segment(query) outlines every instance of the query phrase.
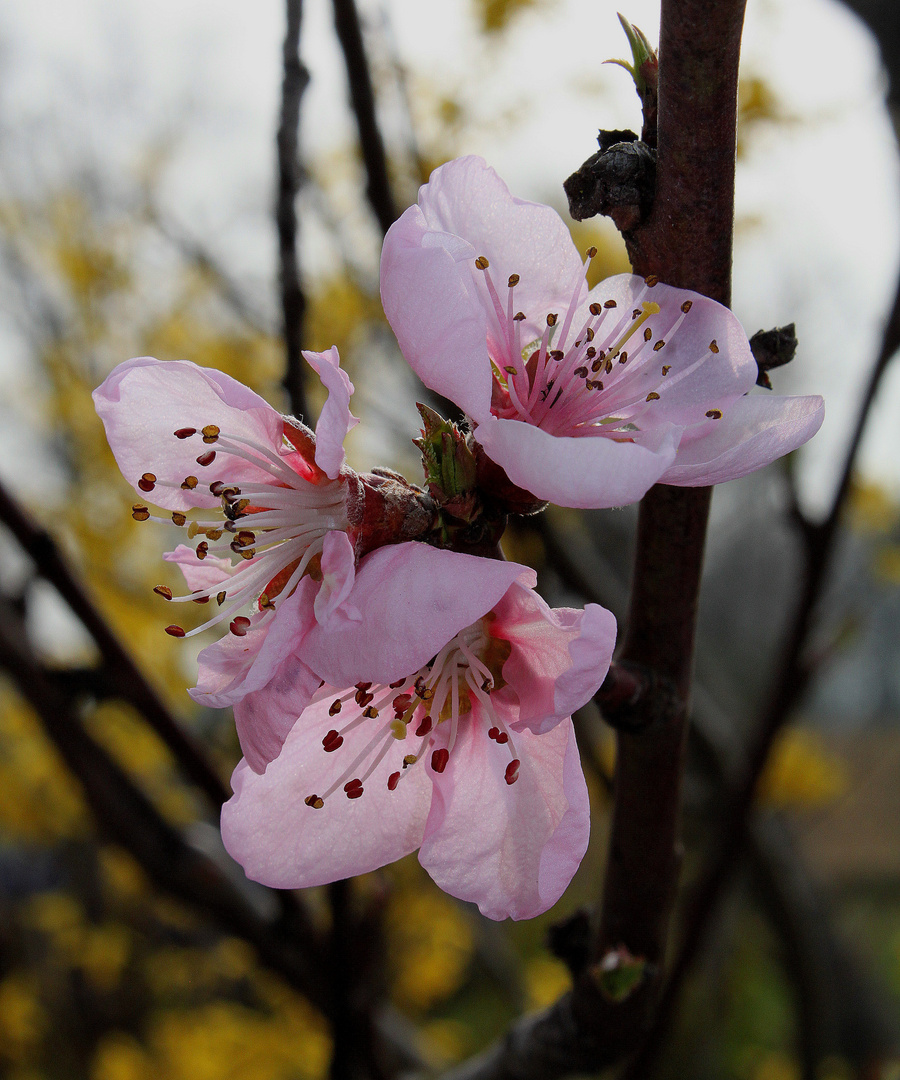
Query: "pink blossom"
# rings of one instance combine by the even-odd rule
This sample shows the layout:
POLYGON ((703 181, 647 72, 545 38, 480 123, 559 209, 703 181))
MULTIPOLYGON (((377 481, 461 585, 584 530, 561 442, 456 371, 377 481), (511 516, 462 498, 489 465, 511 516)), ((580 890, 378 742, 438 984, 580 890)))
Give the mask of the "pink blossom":
POLYGON ((542 499, 573 507, 608 507, 637 501, 655 482, 700 487, 743 476, 807 442, 822 423, 824 408, 820 397, 783 398, 748 394, 758 375, 742 326, 728 309, 701 295, 630 275, 618 275, 588 290, 585 274, 594 252, 582 261, 561 218, 551 208, 513 197, 501 179, 478 157, 465 157, 441 166, 386 236, 381 263, 382 301, 405 358, 428 386, 459 404, 475 423, 475 439, 516 485, 542 499))
MULTIPOLYGON (((137 358, 119 365, 93 395, 119 468, 138 493, 171 513, 168 518, 153 518, 144 502, 134 505, 136 519, 168 520, 196 544, 181 544, 166 558, 182 568, 190 593, 176 598, 164 585, 155 590, 172 602, 216 603, 216 614, 187 633, 175 623, 166 629, 174 636, 188 637, 224 621, 231 635, 202 651, 195 700, 218 708, 230 705, 249 695, 248 712, 266 686, 270 702, 290 669, 292 702, 312 694, 321 681, 298 657, 298 645, 314 623, 330 621, 353 585, 356 532, 364 498, 357 475, 344 464, 343 439, 357 422, 348 409, 353 386, 340 367, 337 350, 304 354, 329 392, 315 434, 296 420, 282 416, 252 391, 222 373, 186 362, 137 358)), ((239 724, 245 755, 255 768, 264 768, 287 732, 283 719, 263 716, 252 728, 239 724)))
POLYGON ((241 761, 232 778, 234 795, 222 810, 222 835, 227 848, 252 879, 283 888, 312 886, 373 870, 418 848, 420 861, 441 888, 478 906, 488 918, 529 918, 549 908, 562 894, 585 853, 589 831, 588 801, 570 715, 596 692, 606 674, 615 639, 615 619, 600 606, 551 610, 533 590, 535 572, 515 564, 483 559, 413 543, 377 550, 361 561, 349 600, 385 623, 379 636, 350 619, 329 633, 317 626, 310 632, 303 655, 326 681, 289 732, 281 752, 261 776, 241 761))

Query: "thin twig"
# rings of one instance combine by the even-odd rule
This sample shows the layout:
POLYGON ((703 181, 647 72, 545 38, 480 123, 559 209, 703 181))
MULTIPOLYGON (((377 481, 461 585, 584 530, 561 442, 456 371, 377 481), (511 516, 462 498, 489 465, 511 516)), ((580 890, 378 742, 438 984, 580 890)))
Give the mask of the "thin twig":
POLYGON ((384 235, 398 215, 391 188, 384 144, 376 114, 374 93, 369 65, 362 35, 358 13, 354 0, 333 0, 335 27, 344 55, 352 106, 356 118, 362 155, 367 175, 366 194, 384 235))
POLYGON ((278 178, 276 206, 276 217, 279 245, 280 281, 286 361, 284 384, 288 394, 292 413, 298 417, 307 417, 307 405, 304 387, 302 351, 306 302, 301 283, 297 246, 298 219, 296 205, 300 172, 298 152, 300 106, 302 97, 311 76, 300 58, 299 47, 303 0, 286 0, 287 27, 283 47, 283 74, 280 121, 277 136, 278 178))

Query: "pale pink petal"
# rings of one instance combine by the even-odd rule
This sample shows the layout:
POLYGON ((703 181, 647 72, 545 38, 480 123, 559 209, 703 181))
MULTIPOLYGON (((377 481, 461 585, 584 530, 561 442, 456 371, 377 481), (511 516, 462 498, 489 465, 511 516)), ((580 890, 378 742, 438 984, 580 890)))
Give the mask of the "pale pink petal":
POLYGON ((509 276, 519 274, 515 303, 527 314, 523 342, 539 335, 547 314, 571 303, 573 288, 586 295, 581 261, 562 218, 549 207, 515 198, 497 174, 480 158, 466 156, 440 167, 420 190, 419 205, 408 209, 388 232, 383 249, 381 271, 382 303, 406 359, 427 385, 451 399, 477 421, 490 416, 491 375, 488 340, 496 346, 502 341, 494 305, 483 272, 475 266, 475 258, 487 257, 492 281, 504 304, 509 276))
POLYGON ((807 442, 818 430, 824 418, 824 404, 821 397, 782 397, 759 394, 741 398, 718 420, 710 421, 707 435, 681 446, 675 463, 661 477, 661 483, 678 486, 705 486, 724 482, 741 477, 763 467, 807 442))
MULTIPOLYGON (((479 157, 467 156, 447 163, 433 172, 429 181, 419 192, 419 204, 429 231, 463 237, 472 245, 475 257, 484 256, 489 260, 491 273, 500 295, 505 299, 507 280, 514 273, 521 277, 515 292, 518 307, 533 318, 533 309, 540 308, 539 319, 569 303, 576 280, 583 279, 582 261, 564 221, 552 207, 514 197, 498 174, 479 157)), ((472 265, 467 268, 473 280, 480 284, 483 274, 472 265)))
POLYGON ((260 689, 247 693, 234 705, 233 712, 238 737, 247 765, 256 773, 264 772, 269 763, 280 754, 285 740, 303 711, 321 685, 321 681, 295 653, 286 657, 260 689))
POLYGON ((484 915, 495 920, 532 918, 551 907, 561 896, 582 860, 589 838, 589 811, 588 798, 571 721, 563 722, 539 737, 529 731, 515 732, 514 741, 521 764, 516 782, 508 786, 503 775, 510 758, 508 749, 488 740, 485 725, 474 720, 462 728, 444 773, 436 774, 428 767, 434 781, 434 794, 418 859, 439 886, 455 897, 476 903, 484 915))
POLYGON ((355 604, 346 602, 354 584, 356 559, 352 543, 345 532, 332 531, 325 537, 321 559, 322 581, 314 602, 314 611, 317 622, 327 627, 334 625, 332 621, 335 617, 359 622, 363 616, 355 604))
POLYGON ((225 374, 184 361, 160 361, 146 356, 121 363, 93 394, 96 409, 104 424, 108 440, 121 471, 141 497, 167 509, 184 511, 196 506, 209 507, 220 505, 220 500, 210 493, 208 485, 217 480, 224 460, 228 482, 271 482, 271 474, 242 460, 218 451, 219 461, 205 467, 198 465, 197 457, 214 448, 204 444, 199 435, 179 440, 173 433, 178 430, 215 425, 224 433, 252 440, 272 450, 282 446, 282 417, 258 395, 225 374), (146 472, 173 486, 156 485, 151 494, 138 489, 138 481, 146 472), (201 483, 193 490, 181 489, 183 479, 196 475, 201 483))
POLYGON ((662 425, 642 437, 643 444, 617 441, 605 436, 562 437, 551 435, 541 429, 517 420, 491 418, 477 427, 475 437, 490 458, 504 469, 512 482, 539 498, 565 506, 585 508, 604 508, 625 505, 639 500, 675 461, 675 449, 681 429, 662 425))
POLYGON ((491 390, 491 369, 487 346, 487 321, 467 266, 475 259, 474 249, 455 238, 430 233, 418 207, 410 207, 391 228, 384 242, 381 265, 381 297, 385 312, 406 360, 427 386, 458 404, 467 414, 481 418, 489 413, 491 390))
POLYGON ((248 877, 276 888, 308 887, 371 871, 416 849, 422 840, 431 794, 431 782, 423 767, 412 768, 392 792, 386 782, 391 772, 401 769, 406 742, 393 740, 386 759, 365 784, 363 797, 349 801, 340 786, 318 811, 304 803, 306 796, 323 793, 339 778, 371 740, 374 731, 366 724, 346 734, 344 744, 334 753, 325 753, 321 740, 334 725, 326 701, 309 707, 290 733, 279 756, 259 776, 242 761, 231 778, 234 794, 222 810, 222 838, 229 853, 243 866, 248 877))
POLYGON ((360 562, 349 601, 365 616, 362 622, 347 621, 327 628, 317 625, 310 630, 304 645, 304 659, 330 685, 351 686, 363 680, 384 685, 418 671, 458 632, 489 612, 515 580, 534 581, 533 571, 516 564, 440 550, 416 541, 377 549, 360 562))
POLYGON ((513 648, 503 667, 503 678, 507 685, 491 697, 498 703, 514 702, 517 708, 503 713, 517 726, 528 727, 537 734, 547 731, 590 700, 605 678, 616 642, 616 623, 613 614, 596 604, 588 604, 584 610, 566 608, 552 609, 533 591, 514 584, 493 611, 496 617, 491 628, 492 635, 513 642, 513 648))
POLYGON ((251 617, 253 624, 244 636, 229 634, 206 648, 198 655, 199 673, 197 688, 188 691, 198 703, 218 709, 232 705, 249 692, 260 690, 271 680, 282 663, 295 652, 314 622, 313 603, 318 584, 305 576, 295 591, 279 603, 276 614, 256 614, 251 617))
POLYGON ((233 578, 234 568, 230 560, 208 555, 202 560, 198 559, 195 549, 186 545, 179 545, 176 549, 163 555, 165 561, 178 565, 182 572, 189 590, 194 592, 213 587, 233 578))
POLYGON ((331 479, 336 479, 345 460, 343 444, 347 433, 360 421, 350 413, 349 402, 354 388, 347 375, 340 366, 340 360, 337 348, 333 345, 330 350, 323 352, 304 351, 303 356, 316 372, 328 392, 328 396, 320 414, 315 430, 316 438, 315 462, 331 479))

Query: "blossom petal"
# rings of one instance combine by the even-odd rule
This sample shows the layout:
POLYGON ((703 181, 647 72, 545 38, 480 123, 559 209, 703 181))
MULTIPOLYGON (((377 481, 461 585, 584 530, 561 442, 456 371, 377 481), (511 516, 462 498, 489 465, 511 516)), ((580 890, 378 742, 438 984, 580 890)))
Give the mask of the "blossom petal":
POLYGON ((537 734, 547 731, 586 703, 599 688, 607 673, 616 639, 616 620, 610 612, 596 604, 588 604, 583 611, 568 608, 552 609, 532 590, 514 585, 496 607, 492 634, 515 643, 503 667, 503 677, 508 686, 492 696, 499 703, 515 696, 517 709, 505 713, 516 727, 528 727, 537 734))
POLYGON ((341 531, 332 531, 325 537, 321 559, 322 581, 314 602, 315 620, 324 626, 330 626, 335 615, 358 622, 363 618, 359 610, 355 605, 345 603, 354 583, 356 559, 352 543, 346 533, 341 531))
POLYGON ((431 233, 419 207, 410 207, 391 228, 384 242, 381 264, 381 296, 383 306, 404 357, 425 385, 458 404, 467 414, 481 418, 489 412, 492 376, 487 346, 487 321, 467 266, 476 258, 473 247, 455 238, 431 233))
POLYGON ((304 644, 304 659, 329 685, 350 686, 362 681, 387 684, 418 671, 458 632, 489 612, 515 580, 534 584, 534 572, 516 564, 439 550, 423 543, 411 542, 379 548, 361 560, 349 601, 364 614, 364 621, 312 627, 304 644))
POLYGON ((264 685, 257 690, 248 692, 234 705, 233 712, 239 742, 247 764, 255 773, 263 773, 271 761, 279 756, 286 738, 297 722, 300 715, 321 685, 321 681, 296 654, 290 654, 274 670, 264 685))
POLYGON ((532 918, 548 909, 560 898, 582 860, 589 838, 589 811, 588 798, 571 721, 563 722, 541 736, 527 731, 515 732, 514 740, 521 764, 516 782, 508 786, 504 777, 509 751, 489 740, 484 724, 473 721, 462 728, 444 773, 434 775, 434 794, 418 859, 439 886, 452 895, 477 904, 483 915, 496 920, 532 918))
MULTIPOLYGON (((218 506, 220 500, 209 492, 208 484, 218 479, 215 465, 205 467, 198 465, 197 458, 214 447, 205 446, 198 436, 182 439, 175 438, 174 431, 216 425, 225 434, 246 438, 271 450, 281 447, 283 426, 281 415, 251 390, 225 374, 184 361, 160 361, 148 356, 121 363, 93 393, 96 410, 104 423, 108 441, 122 473, 143 498, 149 497, 137 485, 143 474, 152 472, 160 481, 151 492, 154 504, 173 510, 218 506), (187 476, 197 476, 201 481, 194 490, 183 490, 180 485, 187 476)), ((228 463, 228 482, 271 482, 270 474, 237 457, 222 455, 228 463)))
MULTIPOLYGON (((497 287, 505 293, 508 276, 519 274, 515 293, 517 304, 528 316, 534 317, 534 310, 540 308, 537 318, 542 322, 546 314, 569 302, 574 283, 583 278, 583 264, 565 222, 552 207, 515 197, 497 173, 480 157, 467 155, 437 168, 419 192, 419 205, 430 230, 465 238, 473 246, 475 256, 487 257, 497 287)), ((467 268, 473 280, 480 283, 482 273, 473 266, 467 268)))
POLYGON ((252 615, 253 624, 242 637, 230 634, 201 651, 198 657, 199 674, 197 687, 189 691, 192 698, 199 703, 213 708, 223 708, 234 704, 246 694, 263 688, 274 676, 281 664, 293 654, 314 622, 313 600, 318 584, 305 576, 294 592, 279 604, 276 615, 252 615))
POLYGON ((705 486, 724 482, 741 477, 763 467, 807 442, 818 430, 824 418, 824 403, 820 396, 794 397, 765 396, 760 394, 746 396, 735 403, 720 420, 711 421, 709 433, 681 447, 675 463, 661 477, 662 483, 678 486, 705 486))
POLYGON ((269 764, 264 775, 255 774, 244 761, 239 764, 232 777, 233 796, 222 809, 222 838, 229 853, 243 866, 248 877, 277 888, 310 887, 373 870, 416 849, 422 840, 431 794, 431 782, 423 768, 413 768, 391 792, 385 778, 401 767, 406 743, 395 740, 381 766, 365 784, 364 796, 350 801, 339 787, 318 811, 303 802, 311 794, 323 794, 371 740, 372 728, 364 724, 344 736, 344 744, 334 753, 325 753, 321 740, 333 726, 326 701, 310 706, 290 733, 279 756, 269 764))
POLYGON ((347 375, 340 366, 340 359, 337 348, 333 346, 327 352, 304 351, 303 356, 316 372, 328 392, 328 396, 320 414, 315 430, 316 438, 315 462, 331 479, 336 479, 345 460, 343 444, 347 433, 360 421, 350 413, 349 402, 354 388, 347 375))
POLYGON ((230 560, 211 555, 202 560, 198 559, 195 548, 180 544, 174 551, 164 553, 163 560, 178 565, 182 572, 189 589, 194 592, 210 588, 229 580, 233 577, 234 567, 230 560))
POLYGON ((475 437, 490 458, 503 468, 513 483, 542 499, 564 506, 583 508, 605 508, 625 505, 639 500, 673 463, 681 430, 662 423, 639 443, 623 442, 604 436, 559 437, 517 420, 491 418, 477 426, 475 437))
POLYGON ((478 157, 464 157, 437 168, 419 194, 419 204, 407 210, 387 233, 382 255, 381 288, 383 306, 407 361, 428 386, 451 399, 479 422, 490 415, 491 375, 488 340, 495 338, 496 314, 482 272, 475 267, 476 257, 487 257, 492 278, 504 297, 509 276, 519 274, 515 303, 529 315, 526 334, 539 335, 538 324, 551 312, 569 304, 573 288, 580 279, 585 293, 582 264, 564 222, 552 208, 513 197, 500 177, 478 157))

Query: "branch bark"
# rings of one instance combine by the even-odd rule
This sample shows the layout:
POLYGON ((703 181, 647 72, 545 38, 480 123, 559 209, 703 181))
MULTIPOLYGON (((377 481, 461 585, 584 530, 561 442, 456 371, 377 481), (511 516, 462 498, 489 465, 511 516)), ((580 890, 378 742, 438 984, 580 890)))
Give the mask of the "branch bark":
POLYGON ((301 100, 310 78, 309 73, 299 56, 302 0, 286 0, 287 27, 283 47, 283 74, 280 121, 277 136, 278 178, 276 217, 279 245, 280 281, 286 361, 284 384, 288 393, 292 414, 305 418, 307 410, 303 373, 302 348, 306 303, 301 284, 297 247, 298 223, 296 205, 300 173, 298 150, 298 134, 301 100))
MULTIPOLYGON (((455 1080, 546 1080, 579 1070, 595 1070, 625 1059, 643 1043, 657 1000, 679 867, 678 827, 696 608, 711 490, 656 487, 648 493, 641 506, 629 627, 620 660, 655 672, 678 690, 674 705, 639 734, 619 733, 608 872, 589 964, 572 991, 544 1013, 518 1022, 500 1045, 448 1075, 455 1080), (614 1000, 603 983, 604 961, 623 945, 632 956, 646 963, 642 980, 624 999, 614 1000)), ((630 251, 636 272, 703 293, 727 305, 730 295, 738 62, 745 0, 732 0, 712 5, 699 0, 663 0, 661 15, 657 194, 652 213, 632 238, 630 251)), ((657 713, 660 706, 646 694, 645 707, 657 713)))
POLYGON ((645 1077, 655 1060, 676 1007, 681 988, 703 946, 709 928, 747 843, 747 828, 758 783, 776 737, 785 726, 808 685, 812 671, 804 662, 804 654, 814 624, 815 614, 832 557, 862 435, 887 367, 900 345, 900 281, 898 291, 883 336, 882 345, 867 386, 829 512, 819 525, 800 519, 805 561, 802 592, 787 632, 767 704, 754 731, 747 754, 744 772, 736 784, 722 814, 721 839, 707 868, 695 887, 686 918, 685 933, 654 1026, 631 1075, 645 1077))

